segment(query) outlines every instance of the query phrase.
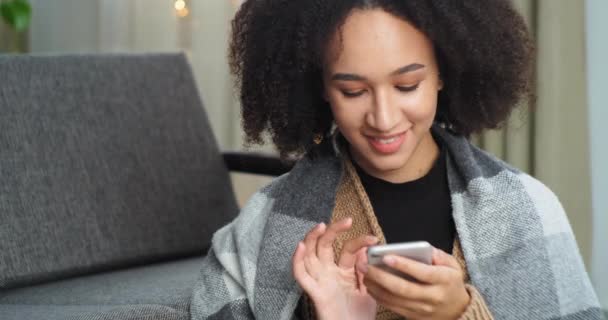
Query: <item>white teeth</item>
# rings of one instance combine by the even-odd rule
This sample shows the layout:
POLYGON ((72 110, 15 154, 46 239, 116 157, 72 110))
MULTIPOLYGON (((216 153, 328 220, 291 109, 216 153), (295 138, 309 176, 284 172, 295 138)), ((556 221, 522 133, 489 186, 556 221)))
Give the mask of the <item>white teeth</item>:
POLYGON ((374 139, 377 141, 383 144, 389 144, 394 142, 397 138, 398 137, 392 137, 394 138, 386 139, 374 139))

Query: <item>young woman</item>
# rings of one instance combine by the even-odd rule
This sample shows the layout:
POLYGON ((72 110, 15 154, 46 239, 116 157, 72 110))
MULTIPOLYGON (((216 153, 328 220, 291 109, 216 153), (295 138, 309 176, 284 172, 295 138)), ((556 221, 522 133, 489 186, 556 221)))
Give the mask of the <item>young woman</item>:
POLYGON ((245 2, 234 20, 230 55, 232 70, 240 85, 244 128, 249 142, 261 142, 266 131, 282 155, 302 157, 294 169, 255 194, 235 221, 216 233, 192 299, 192 319, 597 319, 602 315, 563 209, 554 194, 540 182, 469 144, 468 136, 503 123, 517 102, 529 94, 531 73, 532 45, 525 25, 508 0, 250 0, 245 2), (404 278, 367 264, 366 247, 378 243, 426 240, 435 247, 431 266, 397 256, 385 257, 385 264, 409 276, 404 278))

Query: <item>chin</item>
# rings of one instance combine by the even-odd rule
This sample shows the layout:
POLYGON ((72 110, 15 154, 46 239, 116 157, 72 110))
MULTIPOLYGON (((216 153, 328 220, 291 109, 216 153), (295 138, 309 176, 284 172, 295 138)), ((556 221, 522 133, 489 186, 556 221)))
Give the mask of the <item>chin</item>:
MULTIPOLYGON (((402 151, 391 155, 381 155, 373 154, 370 158, 369 155, 364 157, 365 161, 372 170, 379 174, 393 172, 405 167, 410 157, 410 153, 409 153, 404 150, 400 150, 402 151)), ((372 174, 369 171, 368 174, 372 174)))
POLYGON ((371 164, 374 169, 375 170, 379 172, 385 173, 394 171, 398 170, 402 168, 406 165, 407 161, 408 160, 401 157, 400 158, 394 159, 378 159, 378 161, 373 161, 371 164))

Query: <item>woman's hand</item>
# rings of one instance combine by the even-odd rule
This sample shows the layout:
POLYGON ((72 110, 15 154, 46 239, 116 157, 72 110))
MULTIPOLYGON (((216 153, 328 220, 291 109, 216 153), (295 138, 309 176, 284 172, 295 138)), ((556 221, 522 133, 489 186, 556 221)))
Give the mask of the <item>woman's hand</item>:
POLYGON ((375 319, 376 311, 376 301, 368 294, 363 281, 363 274, 354 269, 357 262, 365 263, 366 247, 375 244, 379 239, 369 236, 360 237, 346 242, 337 265, 334 260, 333 244, 338 235, 351 227, 353 220, 349 218, 332 224, 328 227, 323 224, 318 225, 307 234, 303 242, 299 243, 293 257, 293 273, 296 280, 313 301, 319 319, 323 320, 344 319, 375 319))
POLYGON ((433 249, 433 265, 427 265, 407 258, 396 256, 387 256, 383 259, 385 264, 410 276, 419 281, 420 283, 409 281, 384 271, 374 266, 367 266, 359 262, 358 267, 359 271, 365 273, 364 282, 368 291, 376 300, 380 304, 398 314, 410 319, 444 319, 448 320, 457 319, 463 314, 470 302, 470 297, 464 283, 464 273, 456 259, 450 255, 438 249, 433 249))

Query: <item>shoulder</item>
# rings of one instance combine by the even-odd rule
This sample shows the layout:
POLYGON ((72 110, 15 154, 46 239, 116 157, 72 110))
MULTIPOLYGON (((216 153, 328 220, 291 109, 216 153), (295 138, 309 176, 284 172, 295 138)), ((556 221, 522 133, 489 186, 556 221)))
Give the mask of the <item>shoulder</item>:
POLYGON ((520 206, 525 203, 530 204, 534 207, 535 211, 540 217, 544 228, 563 231, 570 231, 570 225, 563 207, 558 197, 545 183, 488 152, 472 146, 474 157, 484 172, 486 178, 493 181, 497 186, 495 193, 498 199, 503 198, 505 194, 520 194, 520 206))
POLYGON ((224 229, 237 230, 241 232, 262 232, 268 216, 272 210, 273 204, 279 191, 285 188, 285 185, 289 179, 290 173, 286 173, 274 179, 253 194, 241 209, 237 217, 229 224, 217 233, 228 232, 228 230, 222 230, 224 229))
POLYGON ((471 144, 471 150, 476 162, 483 172, 483 176, 487 179, 494 181, 499 187, 495 191, 497 196, 501 197, 506 193, 518 191, 522 193, 522 201, 528 201, 532 203, 538 213, 542 217, 543 224, 553 220, 553 223, 558 222, 563 225, 569 224, 566 217, 563 207, 557 196, 548 186, 538 179, 519 169, 490 153, 471 144))
POLYGON ((472 149, 475 161, 481 168, 483 178, 487 183, 493 187, 493 194, 496 202, 505 204, 504 199, 511 199, 517 208, 531 207, 528 212, 534 212, 538 217, 544 231, 545 235, 560 233, 572 233, 570 224, 563 206, 558 197, 547 185, 538 179, 500 159, 494 155, 472 145, 472 149))
MULTIPOLYGON (((483 200, 488 206, 504 208, 517 208, 519 212, 524 211, 537 215, 546 233, 566 232, 571 234, 571 228, 563 207, 555 193, 544 183, 497 157, 493 154, 479 148, 466 139, 442 133, 450 148, 453 165, 453 172, 451 182, 452 192, 459 193, 464 193, 472 199, 483 200)), ((511 210, 502 210, 506 215, 510 215, 511 210)))
POLYGON ((273 200, 267 193, 281 183, 284 177, 276 178, 266 186, 258 191, 251 197, 232 221, 214 233, 212 240, 212 248, 220 261, 225 264, 229 264, 230 259, 248 257, 250 261, 256 261, 257 257, 264 235, 264 230, 273 207, 273 200))
POLYGON ((298 203, 316 194, 323 193, 334 193, 342 174, 342 159, 334 154, 323 154, 319 153, 314 156, 306 156, 299 160, 291 171, 276 178, 253 194, 242 208, 236 218, 228 225, 219 231, 218 234, 233 233, 239 234, 248 233, 262 233, 269 217, 273 211, 280 210, 277 206, 283 208, 287 206, 292 207, 298 207, 298 203))
POLYGON ((572 234, 572 230, 565 211, 562 204, 556 194, 547 186, 539 180, 525 173, 520 172, 515 175, 521 184, 530 200, 533 204, 537 212, 541 219, 543 226, 545 235, 551 234, 564 233, 572 234))

